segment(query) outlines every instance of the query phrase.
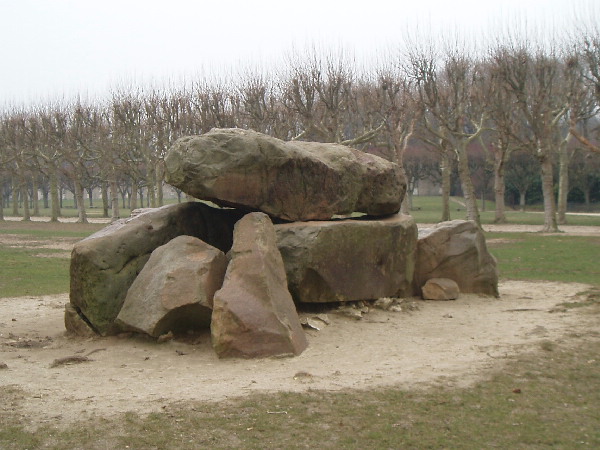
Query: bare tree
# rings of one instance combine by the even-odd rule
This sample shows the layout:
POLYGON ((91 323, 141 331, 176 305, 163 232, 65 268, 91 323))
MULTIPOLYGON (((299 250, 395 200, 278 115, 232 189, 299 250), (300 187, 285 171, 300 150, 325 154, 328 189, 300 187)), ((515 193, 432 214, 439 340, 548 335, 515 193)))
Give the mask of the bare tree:
POLYGON ((542 177, 542 187, 544 199, 544 232, 558 232, 554 191, 554 161, 558 148, 557 139, 561 122, 567 110, 567 96, 565 95, 560 62, 554 53, 540 48, 534 52, 524 44, 519 46, 513 45, 504 45, 494 49, 493 58, 497 72, 505 89, 515 97, 515 106, 521 115, 521 133, 514 135, 520 140, 520 144, 534 153, 540 162, 542 177))
POLYGON ((579 57, 576 67, 571 67, 571 69, 579 69, 579 80, 587 89, 587 94, 594 100, 590 103, 589 99, 573 98, 571 104, 574 111, 570 118, 570 132, 578 141, 590 151, 600 153, 600 145, 589 138, 588 128, 580 124, 585 123, 592 117, 597 116, 600 111, 600 30, 597 26, 585 31, 576 49, 576 53, 579 57))
POLYGON ((375 134, 373 144, 378 147, 382 146, 388 149, 389 159, 398 165, 401 173, 407 180, 407 192, 401 208, 403 214, 409 214, 412 207, 412 192, 414 185, 411 178, 405 169, 404 156, 418 120, 419 110, 414 103, 411 91, 412 87, 399 66, 384 66, 377 69, 376 80, 366 80, 362 89, 362 100, 358 105, 367 105, 360 108, 363 110, 361 121, 368 123, 364 128, 373 130, 375 134))
POLYGON ((485 91, 484 74, 480 65, 457 49, 446 51, 441 67, 437 55, 432 51, 420 50, 409 52, 409 63, 408 72, 415 83, 418 100, 422 110, 423 126, 433 138, 427 139, 429 143, 444 149, 449 148, 453 150, 457 158, 459 175, 464 196, 468 219, 480 224, 480 219, 476 196, 469 168, 467 147, 482 133, 487 114, 484 105, 485 91))
POLYGON ((520 211, 525 211, 526 207, 526 198, 527 194, 536 183, 539 183, 540 177, 540 166, 539 161, 531 152, 524 150, 515 150, 512 154, 506 165, 505 169, 506 185, 515 190, 519 193, 519 207, 520 211))

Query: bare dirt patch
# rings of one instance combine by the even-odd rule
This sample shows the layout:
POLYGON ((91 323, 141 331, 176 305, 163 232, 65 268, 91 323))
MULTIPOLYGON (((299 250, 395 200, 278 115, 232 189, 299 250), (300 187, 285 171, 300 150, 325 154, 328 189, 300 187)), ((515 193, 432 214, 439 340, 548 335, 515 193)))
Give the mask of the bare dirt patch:
POLYGON ((7 247, 16 248, 43 249, 58 250, 62 250, 70 254, 74 244, 82 238, 54 238, 52 242, 45 239, 34 239, 30 236, 26 236, 14 234, 0 234, 0 245, 7 247))
POLYGON ((8 367, 0 371, 0 385, 11 394, 11 408, 33 427, 43 422, 66 423, 95 416, 110 416, 127 411, 146 413, 159 410, 168 403, 187 400, 217 401, 256 392, 283 391, 305 391, 311 389, 335 390, 395 385, 412 388, 437 384, 464 386, 484 377, 489 370, 518 353, 539 349, 546 342, 560 342, 577 336, 581 339, 600 337, 599 316, 589 314, 589 308, 556 308, 560 303, 585 300, 577 294, 587 289, 586 285, 540 282, 509 281, 501 283, 499 299, 467 295, 451 302, 427 302, 416 300, 419 310, 407 312, 389 312, 373 309, 360 320, 338 314, 328 314, 330 324, 319 330, 306 330, 310 346, 300 357, 253 360, 219 360, 212 351, 209 332, 189 337, 186 341, 168 341, 161 344, 141 338, 108 338, 82 339, 65 336, 62 312, 68 295, 0 299, 0 362, 8 367))

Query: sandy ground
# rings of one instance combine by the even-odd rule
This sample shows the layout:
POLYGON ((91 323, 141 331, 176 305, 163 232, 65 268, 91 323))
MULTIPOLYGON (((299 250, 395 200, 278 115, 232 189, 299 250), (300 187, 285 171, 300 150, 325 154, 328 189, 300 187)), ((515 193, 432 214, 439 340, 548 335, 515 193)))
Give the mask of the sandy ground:
MULTIPOLYGON (((159 343, 141 338, 75 338, 64 335, 63 312, 69 295, 34 297, 0 298, 0 363, 8 366, 0 371, 0 386, 14 386, 22 390, 22 400, 0 406, 20 415, 24 422, 34 426, 47 422, 58 424, 98 416, 110 416, 127 411, 146 413, 159 410, 171 402, 190 400, 216 401, 246 395, 253 392, 358 389, 390 385, 412 388, 442 384, 448 386, 464 386, 483 378, 513 355, 540 349, 544 341, 571 343, 600 337, 600 325, 596 315, 590 315, 585 308, 564 309, 556 306, 561 303, 584 300, 579 294, 588 286, 577 284, 506 281, 500 284, 500 299, 463 294, 457 301, 435 302, 413 299, 417 309, 394 312, 372 309, 359 320, 334 312, 328 312, 329 325, 320 322, 321 331, 306 329, 310 347, 299 357, 256 360, 219 360, 211 349, 209 332, 188 337, 185 341, 170 341, 159 343), (89 361, 52 367, 55 359, 86 356, 89 361)), ((587 227, 587 233, 600 235, 600 229, 587 227)), ((73 243, 63 242, 64 249, 73 243)))
POLYGON ((302 391, 308 389, 333 390, 393 385, 411 388, 441 383, 450 386, 463 386, 485 377, 489 370, 516 353, 539 350, 542 341, 561 342, 579 336, 579 342, 586 336, 597 339, 600 331, 597 315, 586 314, 586 308, 562 309, 555 306, 566 301, 578 301, 578 293, 586 289, 585 285, 510 281, 502 283, 500 299, 466 295, 451 302, 428 302, 415 300, 418 310, 403 312, 391 312, 373 309, 358 320, 337 313, 328 313, 329 325, 321 324, 321 331, 306 330, 310 347, 299 357, 256 360, 219 360, 211 349, 209 332, 189 337, 192 342, 168 341, 160 344, 140 338, 108 338, 82 339, 65 336, 62 312, 68 295, 0 299, 0 361, 8 366, 0 372, 0 386, 18 386, 24 393, 23 401, 15 412, 33 426, 44 422, 65 423, 94 416, 110 416, 124 411, 152 412, 171 402, 186 400, 216 401, 260 391, 302 391), (86 355, 90 361, 51 367, 58 358, 86 355))

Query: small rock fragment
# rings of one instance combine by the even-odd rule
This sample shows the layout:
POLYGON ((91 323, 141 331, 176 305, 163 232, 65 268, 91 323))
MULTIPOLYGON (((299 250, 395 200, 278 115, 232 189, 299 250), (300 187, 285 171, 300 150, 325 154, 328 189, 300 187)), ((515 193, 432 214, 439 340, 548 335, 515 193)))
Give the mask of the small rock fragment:
POLYGON ((447 278, 430 278, 422 288, 422 293, 423 299, 430 300, 453 300, 458 298, 459 294, 459 285, 454 281, 447 278))

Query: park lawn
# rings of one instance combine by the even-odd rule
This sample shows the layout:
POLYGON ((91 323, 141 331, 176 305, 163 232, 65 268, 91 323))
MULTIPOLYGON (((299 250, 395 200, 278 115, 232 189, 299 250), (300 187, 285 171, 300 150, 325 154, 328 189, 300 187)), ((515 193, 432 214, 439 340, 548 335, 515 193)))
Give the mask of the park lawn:
POLYGON ((568 236, 559 234, 547 235, 536 233, 486 233, 486 238, 490 252, 497 258, 500 277, 507 279, 532 280, 543 280, 565 282, 577 282, 595 285, 600 285, 600 266, 597 259, 600 254, 600 237, 578 236, 568 236))
MULTIPOLYGON (((72 424, 66 429, 43 423, 37 430, 25 428, 11 412, 13 408, 0 408, 0 448, 13 449, 32 448, 140 448, 144 449, 249 448, 466 448, 600 448, 600 340, 581 337, 575 329, 567 337, 577 345, 577 351, 573 351, 573 343, 544 341, 537 352, 514 357, 501 371, 490 374, 489 378, 467 388, 435 387, 424 389, 380 388, 364 391, 322 392, 260 394, 214 403, 187 402, 164 405, 161 412, 143 415, 134 412, 72 424)), ((600 238, 524 233, 487 233, 490 250, 497 257, 502 278, 511 278, 594 283, 583 313, 600 315, 598 288, 600 284, 596 259, 600 245, 600 238)), ((37 284, 47 276, 44 260, 25 249, 17 249, 15 259, 22 259, 27 265, 28 283, 20 284, 22 290, 12 295, 27 295, 26 284, 37 284)), ((0 386, 0 404, 18 404, 19 390, 12 386, 0 386)), ((64 266, 57 277, 68 283, 68 270, 64 266)), ((42 231, 33 229, 30 235, 39 239, 42 231)), ((89 230, 69 230, 88 234, 96 230, 91 225, 89 230)), ((13 250, 0 246, 3 257, 13 250)))
POLYGON ((7 221, 0 223, 0 297, 36 296, 69 292, 69 251, 43 248, 43 244, 63 240, 70 244, 90 235, 106 225, 99 224, 54 223, 32 222, 19 222, 7 221), (18 236, 18 241, 7 244, 2 244, 2 237, 7 235, 18 236))
POLYGON ((1 270, 0 275, 0 297, 37 296, 65 293, 69 291, 69 261, 60 250, 44 249, 42 253, 37 249, 8 248, 1 246, 0 251, 1 270))
MULTIPOLYGON (((413 209, 411 213, 417 223, 438 223, 441 219, 442 200, 440 196, 413 196, 413 209)), ((544 222, 543 212, 539 210, 535 210, 522 212, 513 210, 507 207, 506 211, 507 223, 514 224, 536 225, 543 226, 544 222)), ((600 215, 591 216, 567 213, 567 225, 592 226, 600 226, 600 215)), ((450 205, 450 215, 451 220, 459 219, 466 220, 466 209, 460 203, 465 201, 461 198, 452 197, 450 205)), ((494 223, 495 217, 495 203, 490 201, 486 201, 486 211, 481 211, 481 202, 477 203, 480 208, 480 216, 482 224, 490 224, 494 223)))

